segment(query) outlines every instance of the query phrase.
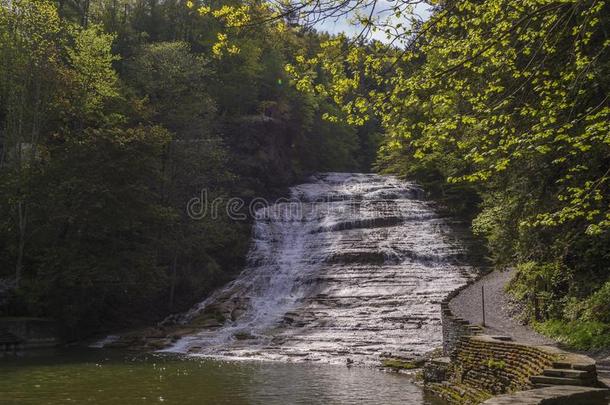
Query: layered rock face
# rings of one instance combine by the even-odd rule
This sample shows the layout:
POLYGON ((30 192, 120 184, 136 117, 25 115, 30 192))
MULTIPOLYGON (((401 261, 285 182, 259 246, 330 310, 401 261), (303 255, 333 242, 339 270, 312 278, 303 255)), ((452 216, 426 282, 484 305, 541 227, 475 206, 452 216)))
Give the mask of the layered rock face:
POLYGON ((205 356, 334 362, 377 363, 381 356, 413 358, 441 345, 440 300, 475 276, 475 270, 465 262, 465 249, 447 220, 438 215, 422 197, 422 190, 416 185, 393 178, 370 174, 325 173, 311 177, 310 182, 291 188, 291 199, 258 209, 248 265, 240 277, 191 310, 182 320, 185 325, 198 331, 180 339, 168 350, 205 356))

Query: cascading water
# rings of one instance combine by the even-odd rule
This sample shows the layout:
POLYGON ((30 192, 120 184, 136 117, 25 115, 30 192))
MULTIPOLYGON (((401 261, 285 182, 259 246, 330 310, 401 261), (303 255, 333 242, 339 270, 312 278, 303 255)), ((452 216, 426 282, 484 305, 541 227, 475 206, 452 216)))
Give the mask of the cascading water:
POLYGON ((282 202, 257 210, 252 244, 247 267, 238 279, 218 291, 186 314, 181 322, 200 327, 199 332, 181 338, 166 351, 218 357, 337 362, 376 363, 381 355, 415 357, 440 346, 441 334, 439 302, 449 293, 476 275, 474 269, 461 261, 465 249, 454 236, 446 220, 438 216, 427 202, 421 199, 422 191, 417 185, 394 178, 371 174, 327 173, 313 176, 310 182, 291 188, 291 201, 282 202))

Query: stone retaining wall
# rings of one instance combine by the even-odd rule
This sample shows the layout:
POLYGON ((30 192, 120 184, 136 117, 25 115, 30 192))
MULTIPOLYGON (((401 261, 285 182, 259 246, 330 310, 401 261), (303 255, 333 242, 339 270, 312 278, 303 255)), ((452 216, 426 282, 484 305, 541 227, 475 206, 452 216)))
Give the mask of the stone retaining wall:
POLYGON ((450 293, 441 303, 441 316, 442 330, 443 354, 447 356, 454 352, 459 342, 464 338, 482 333, 482 328, 476 325, 472 325, 467 321, 454 315, 449 306, 449 302, 459 294, 464 289, 468 287, 471 283, 469 283, 450 293))
POLYGON ((551 346, 533 346, 513 341, 505 337, 482 335, 461 337, 449 358, 437 359, 427 362, 423 375, 427 388, 451 404, 509 404, 561 404, 569 398, 585 401, 572 404, 605 404, 609 402, 600 402, 599 398, 607 395, 607 391, 596 389, 603 386, 595 381, 595 361, 587 356, 566 352, 551 346), (552 377, 544 384, 569 384, 561 386, 556 385, 544 390, 536 389, 532 382, 550 375, 558 375, 557 372, 587 375, 581 380, 564 379, 552 377), (539 402, 518 402, 524 398, 534 398, 539 402), (489 398, 505 394, 512 395, 496 397, 505 402, 494 402, 497 398, 489 398), (572 387, 571 391, 564 387, 572 387), (434 373, 435 369, 442 371, 434 373))
MULTIPOLYGON (((450 361, 446 373, 446 382, 427 381, 427 388, 452 404, 475 404, 480 403, 495 395, 531 389, 530 377, 541 373, 544 369, 552 366, 553 362, 558 359, 559 355, 554 348, 544 346, 538 347, 530 346, 485 335, 473 335, 467 336, 461 335, 451 351, 450 361)), ((458 331, 454 336, 460 336, 458 331)), ((470 330, 463 333, 472 333, 470 330)))
POLYGON ((457 381, 483 390, 495 395, 533 388, 529 377, 541 374, 545 368, 549 368, 558 357, 553 348, 530 346, 510 341, 502 341, 486 335, 480 335, 461 340, 458 344, 457 349, 451 358, 453 367, 453 378, 457 381))

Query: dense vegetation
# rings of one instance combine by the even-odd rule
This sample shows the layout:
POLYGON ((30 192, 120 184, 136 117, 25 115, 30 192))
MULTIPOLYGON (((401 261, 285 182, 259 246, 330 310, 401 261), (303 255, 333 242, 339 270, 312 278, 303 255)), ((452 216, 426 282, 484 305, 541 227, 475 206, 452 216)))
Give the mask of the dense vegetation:
POLYGON ((418 178, 456 210, 472 218, 473 230, 485 238, 496 267, 516 266, 518 272, 509 289, 523 308, 523 318, 534 322, 537 328, 582 348, 608 345, 610 330, 610 118, 609 86, 610 6, 606 1, 501 0, 471 1, 450 0, 439 3, 424 23, 413 22, 408 28, 397 21, 407 4, 398 2, 392 8, 394 23, 362 19, 363 26, 385 31, 389 39, 403 43, 403 49, 390 52, 381 47, 364 50, 360 47, 346 48, 339 40, 330 40, 316 57, 307 59, 290 68, 303 90, 338 100, 355 123, 372 110, 381 118, 386 134, 379 152, 378 167, 380 171, 418 178), (332 77, 333 86, 316 86, 317 67, 332 77))
MULTIPOLYGON (((60 321, 69 336, 80 337, 96 330, 158 319, 169 312, 183 310, 241 269, 249 238, 249 223, 229 220, 222 206, 218 216, 193 220, 186 215, 187 201, 206 192, 208 199, 278 195, 290 183, 314 170, 366 170, 375 156, 376 145, 370 131, 357 130, 354 126, 321 120, 322 113, 338 111, 332 104, 312 95, 305 97, 289 86, 284 67, 300 49, 317 49, 324 38, 310 30, 284 29, 286 25, 258 24, 241 31, 223 46, 222 24, 217 17, 191 10, 184 1, 88 1, 12 0, 0 4, 0 275, 1 312, 5 315, 52 316, 60 321)), ((261 7, 250 11, 263 18, 269 11, 261 7)))

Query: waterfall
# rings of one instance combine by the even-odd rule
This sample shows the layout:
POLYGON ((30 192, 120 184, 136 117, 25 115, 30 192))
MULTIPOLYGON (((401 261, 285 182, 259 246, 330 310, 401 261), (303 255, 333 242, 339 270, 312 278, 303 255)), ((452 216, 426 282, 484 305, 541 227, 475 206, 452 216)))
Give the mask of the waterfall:
POLYGON ((375 363, 383 356, 413 357, 439 347, 441 342, 440 302, 448 293, 464 284, 475 275, 474 268, 463 262, 464 246, 453 234, 447 220, 439 216, 423 198, 423 192, 416 184, 374 174, 324 173, 313 176, 309 182, 291 188, 291 199, 257 210, 247 267, 236 280, 213 294, 186 314, 181 322, 199 330, 178 340, 168 351, 215 357, 305 361, 375 363))

